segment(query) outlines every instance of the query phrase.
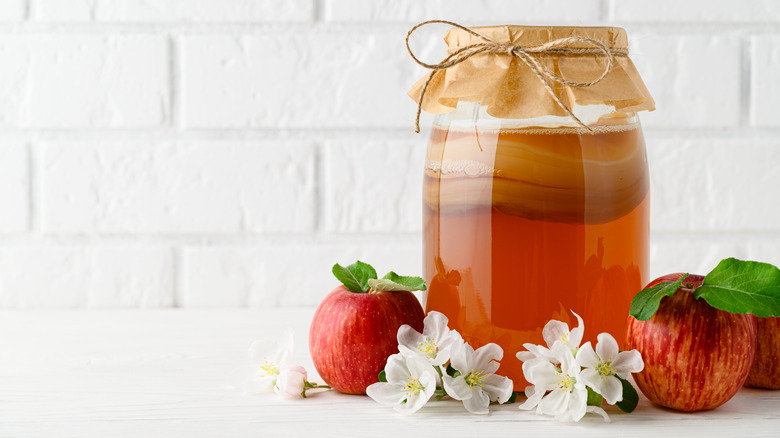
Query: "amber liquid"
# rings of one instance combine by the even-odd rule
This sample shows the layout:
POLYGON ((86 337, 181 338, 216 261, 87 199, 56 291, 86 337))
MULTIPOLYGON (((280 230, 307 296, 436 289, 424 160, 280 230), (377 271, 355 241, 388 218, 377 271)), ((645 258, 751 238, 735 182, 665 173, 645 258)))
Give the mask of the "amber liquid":
POLYGON ((467 132, 439 127, 434 129, 428 152, 424 190, 424 275, 429 286, 425 301, 426 312, 434 310, 447 314, 451 325, 475 348, 494 341, 505 350, 499 373, 512 379, 516 391, 522 391, 527 384, 522 373, 522 363, 515 356, 525 343, 543 344, 542 327, 551 319, 565 321, 572 329, 578 324, 569 309, 584 317, 585 340, 595 343, 598 333, 608 332, 624 345, 624 325, 632 297, 648 281, 649 185, 643 136, 637 124, 626 127, 604 128, 597 133, 536 129, 525 129, 467 132))

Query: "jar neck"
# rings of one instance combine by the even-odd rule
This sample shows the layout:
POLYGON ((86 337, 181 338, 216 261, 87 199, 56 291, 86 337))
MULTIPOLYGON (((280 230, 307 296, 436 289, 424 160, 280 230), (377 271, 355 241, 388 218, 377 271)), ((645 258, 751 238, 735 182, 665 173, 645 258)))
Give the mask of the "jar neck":
MULTIPOLYGON (((553 129, 578 130, 585 130, 575 120, 566 116, 547 116, 524 119, 502 119, 491 116, 487 111, 488 106, 476 102, 460 101, 454 111, 437 115, 433 124, 440 126, 456 128, 473 128, 477 127, 481 129, 521 129, 531 127, 539 127, 553 129)), ((615 126, 628 127, 640 123, 636 113, 627 113, 614 110, 614 107, 607 105, 588 105, 584 106, 574 104, 573 113, 585 124, 591 128, 597 129, 615 126)))

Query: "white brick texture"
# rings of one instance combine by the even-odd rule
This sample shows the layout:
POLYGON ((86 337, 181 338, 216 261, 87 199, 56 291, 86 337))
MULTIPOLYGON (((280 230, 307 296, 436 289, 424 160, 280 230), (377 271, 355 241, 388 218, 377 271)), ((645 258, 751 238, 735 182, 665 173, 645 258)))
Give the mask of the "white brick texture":
POLYGON ((392 241, 375 240, 347 246, 338 244, 275 245, 259 248, 211 247, 186 247, 183 259, 184 273, 182 306, 187 307, 214 307, 239 306, 262 307, 316 306, 329 292, 340 284, 331 273, 331 268, 336 262, 345 266, 359 259, 374 266, 380 277, 391 270, 403 275, 421 275, 422 254, 420 244, 405 244, 392 241))
POLYGON ((545 24, 566 22, 587 24, 599 19, 601 3, 599 0, 534 0, 530 1, 504 0, 376 0, 372 1, 358 0, 324 0, 325 19, 333 21, 362 22, 391 21, 404 22, 416 22, 432 19, 454 20, 468 26, 475 24, 541 23, 545 24))
MULTIPOLYGON (((405 93, 427 71, 410 60, 403 43, 406 31, 412 24, 434 18, 465 24, 610 25, 628 29, 632 57, 657 103, 656 112, 640 114, 646 134, 652 181, 652 276, 678 271, 705 272, 729 255, 780 264, 780 114, 774 107, 780 99, 780 1, 496 0, 1 0, 0 9, 0 308, 169 307, 260 307, 315 306, 337 283, 329 271, 334 262, 348 264, 359 258, 384 271, 421 274, 421 184, 427 137, 411 133, 416 105, 405 93)), ((420 30, 410 41, 420 59, 434 63, 445 57, 444 24, 420 30)), ((433 116, 422 114, 424 132, 433 116)))
POLYGON ((169 109, 169 72, 167 38, 155 36, 30 35, 2 35, 0 39, 0 52, 4 56, 0 67, 0 94, 5 97, 0 100, 0 127, 70 128, 75 127, 146 127, 157 126, 167 121, 169 109))
POLYGON ((244 22, 296 22, 309 21, 313 18, 314 0, 126 0, 31 0, 33 19, 43 21, 88 21, 111 22, 244 22))
POLYGON ((654 230, 731 231, 757 230, 766 231, 780 231, 780 164, 780 139, 762 141, 730 140, 693 140, 671 139, 659 140, 649 137, 649 163, 651 171, 652 195, 652 226, 654 230))
POLYGON ((706 36, 692 35, 664 35, 641 33, 628 34, 631 42, 631 56, 656 102, 657 110, 640 115, 646 127, 679 128, 721 128, 738 126, 740 122, 740 90, 741 86, 740 61, 740 42, 738 37, 731 35, 710 35, 706 36))
POLYGON ((171 306, 174 299, 173 286, 172 253, 167 249, 150 247, 142 248, 120 247, 88 248, 60 247, 11 247, 5 246, 0 249, 0 308, 75 308, 160 307, 171 306))
POLYGON ((41 145, 44 174, 42 185, 42 226, 45 233, 115 233, 138 234, 172 233, 176 234, 209 233, 302 232, 311 231, 314 220, 314 153, 309 144, 273 142, 201 142, 197 143, 146 144, 136 143, 53 143, 41 145))
POLYGON ((761 0, 738 2, 723 0, 714 0, 705 2, 670 0, 657 0, 653 1, 637 0, 609 0, 610 10, 610 18, 617 23, 626 22, 648 22, 653 23, 684 22, 735 22, 739 23, 748 22, 761 23, 775 21, 780 21, 780 2, 773 0, 761 0))
POLYGON ((3 0, 0 4, 0 22, 7 22, 20 21, 25 18, 25 0, 3 0))
POLYGON ((202 36, 186 37, 181 40, 182 64, 182 93, 184 126, 191 128, 235 128, 258 127, 268 128, 365 127, 409 127, 414 116, 415 104, 405 93, 411 85, 421 75, 404 50, 402 34, 376 35, 307 32, 286 34, 279 36, 202 36))
POLYGON ((28 154, 26 146, 22 144, 9 142, 0 142, 0 207, 0 233, 19 233, 28 230, 29 213, 29 183, 28 154))
POLYGON ((324 159, 326 187, 324 201, 327 231, 341 233, 368 232, 420 232, 422 220, 422 204, 421 200, 425 147, 424 138, 416 142, 367 141, 363 142, 332 142, 327 144, 324 159))
POLYGON ((780 36, 758 36, 752 38, 751 45, 752 50, 751 79, 750 87, 751 93, 751 123, 755 126, 780 128, 780 112, 777 107, 780 102, 780 36))

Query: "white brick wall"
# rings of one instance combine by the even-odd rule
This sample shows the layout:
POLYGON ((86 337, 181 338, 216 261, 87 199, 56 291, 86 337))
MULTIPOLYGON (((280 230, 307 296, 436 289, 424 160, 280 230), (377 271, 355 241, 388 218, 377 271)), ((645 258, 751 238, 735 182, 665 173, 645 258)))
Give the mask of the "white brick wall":
MULTIPOLYGON (((409 60, 402 43, 406 30, 417 21, 437 18, 477 25, 511 23, 625 26, 631 40, 632 56, 657 101, 658 111, 643 115, 652 174, 653 214, 652 276, 675 271, 706 272, 728 255, 780 263, 780 114, 774 107, 780 99, 780 1, 706 2, 607 0, 4 0, 0 3, 0 231, 0 307, 153 307, 314 306, 336 284, 329 271, 334 262, 349 263, 358 258, 374 263, 381 272, 420 273, 421 171, 427 137, 410 133, 415 106, 404 93, 424 71, 409 60)), ((416 35, 413 43, 424 59, 437 60, 443 54, 442 27, 416 35)))

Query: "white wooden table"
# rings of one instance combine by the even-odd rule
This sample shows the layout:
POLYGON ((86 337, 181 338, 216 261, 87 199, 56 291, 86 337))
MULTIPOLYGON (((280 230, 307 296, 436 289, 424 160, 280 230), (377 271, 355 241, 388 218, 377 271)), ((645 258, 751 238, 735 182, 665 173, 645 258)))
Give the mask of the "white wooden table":
POLYGON ((634 414, 611 413, 612 423, 604 423, 599 417, 588 416, 578 424, 562 424, 517 409, 517 404, 493 407, 490 416, 470 416, 457 401, 431 402, 418 413, 405 418, 365 397, 326 392, 301 400, 284 400, 275 395, 245 395, 228 383, 248 365, 247 346, 255 339, 275 337, 286 326, 292 326, 297 333, 295 358, 310 371, 310 380, 318 380, 309 358, 306 337, 313 310, 172 310, 0 311, 0 437, 208 437, 332 436, 337 437, 430 436, 574 436, 767 436, 780 437, 780 392, 743 389, 729 403, 715 410, 691 414, 680 413, 655 406, 643 398, 634 414))

